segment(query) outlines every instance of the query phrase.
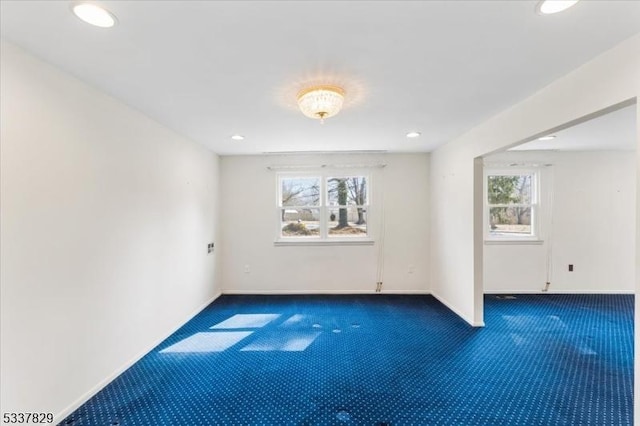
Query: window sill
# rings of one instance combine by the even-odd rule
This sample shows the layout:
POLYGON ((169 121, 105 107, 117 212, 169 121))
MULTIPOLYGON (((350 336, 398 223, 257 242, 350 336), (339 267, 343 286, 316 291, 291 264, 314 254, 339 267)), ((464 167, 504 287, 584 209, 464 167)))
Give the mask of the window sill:
POLYGON ((495 239, 497 240, 485 240, 484 243, 486 245, 540 245, 544 244, 544 240, 534 239, 507 239, 501 240, 495 239))
POLYGON ((278 247, 281 246, 357 246, 374 245, 374 240, 369 238, 365 239, 360 238, 358 239, 352 239, 346 240, 342 239, 338 240, 331 239, 319 240, 312 240, 308 239, 302 240, 284 240, 282 239, 274 241, 274 246, 278 247))

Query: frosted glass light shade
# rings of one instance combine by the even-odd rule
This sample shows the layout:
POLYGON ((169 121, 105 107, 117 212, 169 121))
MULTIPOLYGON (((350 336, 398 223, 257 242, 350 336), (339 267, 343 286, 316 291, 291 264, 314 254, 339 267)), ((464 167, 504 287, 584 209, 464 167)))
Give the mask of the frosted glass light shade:
POLYGON ((345 92, 342 88, 335 86, 315 86, 301 90, 297 98, 299 107, 303 114, 310 118, 319 119, 322 123, 325 119, 336 115, 341 109, 343 105, 345 92))

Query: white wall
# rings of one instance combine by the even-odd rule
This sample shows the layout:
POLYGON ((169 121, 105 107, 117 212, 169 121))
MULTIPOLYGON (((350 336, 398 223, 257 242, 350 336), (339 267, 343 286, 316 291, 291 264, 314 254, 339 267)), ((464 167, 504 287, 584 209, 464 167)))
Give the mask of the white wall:
POLYGON ((478 126, 455 140, 446 144, 433 152, 431 158, 431 244, 432 268, 431 283, 432 293, 471 324, 483 325, 482 304, 482 241, 478 244, 474 237, 474 220, 482 216, 482 205, 474 206, 474 199, 482 200, 482 195, 477 192, 483 187, 474 183, 482 177, 474 166, 476 158, 534 138, 586 119, 594 113, 635 98, 640 92, 640 35, 636 35, 558 80, 527 99, 478 126))
POLYGON ((166 129, 149 118, 35 58, 11 44, 1 42, 1 266, 2 412, 51 412, 64 415, 181 324, 216 295, 216 256, 206 254, 207 242, 216 241, 218 156, 166 129))
POLYGON ((640 108, 637 103, 640 97, 640 90, 638 90, 638 96, 636 99, 636 138, 637 142, 636 149, 636 240, 636 248, 635 252, 636 256, 635 297, 634 328, 634 336, 635 337, 634 346, 634 424, 640 424, 640 355, 640 317, 640 108))
POLYGON ((358 293, 375 291, 378 265, 383 262, 383 292, 393 293, 410 292, 429 293, 429 159, 428 154, 343 154, 339 155, 305 155, 235 156, 221 157, 221 218, 224 223, 221 252, 223 267, 222 284, 224 293, 358 293), (368 165, 385 163, 385 168, 370 168, 372 183, 371 206, 368 213, 368 228, 375 241, 375 245, 341 246, 273 246, 277 231, 276 188, 276 172, 266 168, 271 165, 286 166, 313 165, 368 165), (380 257, 380 249, 383 206, 385 227, 384 254, 380 257), (415 268, 409 273, 410 264, 415 268), (244 273, 247 265, 250 272, 244 273))
POLYGON ((541 168, 541 228, 543 244, 492 244, 484 246, 484 288, 487 293, 539 293, 548 279, 547 270, 551 267, 549 292, 584 293, 633 293, 635 288, 635 223, 636 207, 635 152, 629 151, 558 152, 548 151, 530 152, 517 151, 497 154, 484 158, 487 166, 497 163, 552 164, 541 168), (568 272, 568 264, 574 264, 574 272, 568 272))

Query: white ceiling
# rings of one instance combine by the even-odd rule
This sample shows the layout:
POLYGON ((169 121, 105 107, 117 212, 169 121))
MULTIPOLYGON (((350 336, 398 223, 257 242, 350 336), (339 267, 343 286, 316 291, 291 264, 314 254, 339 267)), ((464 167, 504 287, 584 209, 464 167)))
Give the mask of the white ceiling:
POLYGON ((636 126, 636 105, 632 105, 555 133, 556 138, 548 141, 535 140, 515 147, 509 150, 547 150, 570 151, 616 150, 635 151, 637 145, 636 126))
POLYGON ((536 1, 105 1, 100 3, 119 17, 119 25, 108 30, 88 26, 73 16, 66 1, 0 1, 1 36, 143 112, 163 124, 223 155, 285 151, 385 150, 392 151, 427 151, 461 134, 640 31, 640 1, 582 1, 570 10, 549 17, 535 14, 536 1), (347 105, 340 114, 321 125, 296 111, 295 94, 304 84, 313 82, 338 83, 347 90, 347 105), (422 137, 410 141, 404 135, 411 130, 422 131, 422 137), (247 137, 240 143, 229 138, 236 132, 247 137))

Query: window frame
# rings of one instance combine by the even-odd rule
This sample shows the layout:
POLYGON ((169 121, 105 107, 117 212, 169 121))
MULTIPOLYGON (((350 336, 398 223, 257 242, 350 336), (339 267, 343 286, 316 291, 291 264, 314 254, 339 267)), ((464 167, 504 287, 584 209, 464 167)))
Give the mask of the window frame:
MULTIPOLYGON (((276 213, 275 217, 276 225, 275 245, 370 245, 374 243, 371 230, 371 217, 372 178, 370 172, 358 170, 346 170, 322 169, 310 171, 281 171, 276 173, 276 213), (366 177, 366 203, 362 205, 366 212, 367 233, 362 236, 329 236, 329 220, 330 210, 340 207, 329 205, 328 181, 332 178, 349 178, 352 177, 366 177), (320 182, 319 202, 317 206, 295 206, 298 208, 319 209, 319 225, 320 231, 317 236, 282 236, 282 209, 291 207, 282 205, 282 181, 293 178, 318 178, 320 182)), ((359 207, 359 205, 352 205, 351 207, 359 207)))
POLYGON ((537 167, 521 167, 517 168, 497 167, 488 167, 484 169, 483 194, 483 234, 485 243, 524 243, 537 244, 542 243, 541 234, 541 198, 540 194, 541 190, 541 170, 537 167), (531 198, 530 203, 489 204, 489 176, 522 176, 524 175, 531 176, 531 198), (531 231, 530 235, 495 235, 490 233, 490 209, 497 207, 529 207, 531 219, 531 231))

